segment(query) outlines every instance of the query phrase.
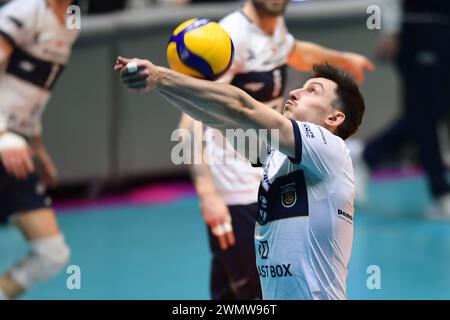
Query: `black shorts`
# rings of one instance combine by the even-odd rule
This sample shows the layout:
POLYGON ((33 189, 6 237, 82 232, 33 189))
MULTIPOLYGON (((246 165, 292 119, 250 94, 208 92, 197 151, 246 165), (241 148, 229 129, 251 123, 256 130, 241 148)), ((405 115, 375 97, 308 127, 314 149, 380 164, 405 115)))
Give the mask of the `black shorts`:
POLYGON ((236 240, 236 244, 224 251, 220 249, 218 238, 212 235, 210 228, 209 231, 209 239, 213 257, 212 261, 211 280, 210 287, 212 299, 217 300, 232 300, 255 299, 261 299, 262 297, 259 278, 256 266, 256 260, 254 242, 255 224, 258 207, 257 203, 247 205, 228 206, 232 219, 233 230, 236 240))
POLYGON ((51 200, 46 193, 45 189, 38 176, 34 173, 29 175, 27 179, 23 180, 20 180, 9 174, 6 171, 0 160, 0 223, 5 223, 13 214, 29 212, 37 209, 48 208, 51 204, 51 200))

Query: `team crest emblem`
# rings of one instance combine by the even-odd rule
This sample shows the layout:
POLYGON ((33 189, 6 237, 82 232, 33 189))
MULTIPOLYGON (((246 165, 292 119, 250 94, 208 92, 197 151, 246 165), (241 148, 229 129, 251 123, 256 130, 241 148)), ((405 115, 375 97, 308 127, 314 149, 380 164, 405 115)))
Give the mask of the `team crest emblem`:
POLYGON ((284 186, 281 186, 280 191, 281 189, 281 202, 284 207, 289 208, 295 205, 295 204, 297 200, 297 196, 296 192, 295 183, 291 183, 284 186))

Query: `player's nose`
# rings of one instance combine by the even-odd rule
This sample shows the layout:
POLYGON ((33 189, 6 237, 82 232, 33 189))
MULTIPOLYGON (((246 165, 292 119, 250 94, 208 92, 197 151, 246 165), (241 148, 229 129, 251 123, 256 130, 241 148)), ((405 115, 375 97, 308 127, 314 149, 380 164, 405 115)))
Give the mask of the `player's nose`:
POLYGON ((296 101, 294 100, 300 100, 301 94, 301 89, 295 89, 297 90, 293 90, 289 92, 289 96, 292 100, 296 101))

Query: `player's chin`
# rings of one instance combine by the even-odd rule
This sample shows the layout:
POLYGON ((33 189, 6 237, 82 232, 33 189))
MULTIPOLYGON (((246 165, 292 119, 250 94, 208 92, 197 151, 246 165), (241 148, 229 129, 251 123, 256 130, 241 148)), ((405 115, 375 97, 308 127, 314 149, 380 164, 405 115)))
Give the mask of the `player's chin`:
POLYGON ((293 115, 292 112, 286 109, 282 112, 282 115, 289 119, 292 119, 293 115))

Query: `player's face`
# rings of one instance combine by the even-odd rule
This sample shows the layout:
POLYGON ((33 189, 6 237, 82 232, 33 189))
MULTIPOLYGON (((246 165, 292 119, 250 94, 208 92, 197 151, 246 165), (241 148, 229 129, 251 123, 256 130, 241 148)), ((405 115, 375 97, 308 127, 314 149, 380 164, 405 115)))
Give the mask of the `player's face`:
POLYGON ((327 117, 335 111, 332 105, 333 101, 337 98, 335 91, 337 87, 336 83, 330 80, 323 78, 314 78, 307 81, 303 87, 292 91, 289 93, 290 99, 285 102, 283 113, 288 118, 301 121, 305 121, 318 124, 323 126, 327 117))
POLYGON ((289 0, 251 0, 256 10, 270 16, 276 16, 283 15, 284 13, 289 0))

